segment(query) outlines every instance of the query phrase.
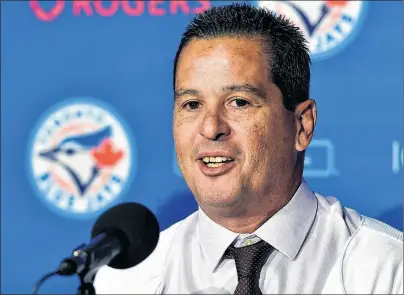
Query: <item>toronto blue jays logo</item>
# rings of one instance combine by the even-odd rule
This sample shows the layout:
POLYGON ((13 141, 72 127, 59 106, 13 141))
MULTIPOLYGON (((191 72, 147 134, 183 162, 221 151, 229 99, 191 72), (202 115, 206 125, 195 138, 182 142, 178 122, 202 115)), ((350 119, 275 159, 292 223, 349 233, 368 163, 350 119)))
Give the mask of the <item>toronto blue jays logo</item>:
POLYGON ((30 154, 32 179, 39 194, 53 209, 70 216, 83 217, 91 216, 116 201, 127 185, 132 166, 133 148, 126 132, 118 118, 105 108, 91 102, 76 102, 62 106, 52 112, 40 122, 40 126, 35 131, 35 135, 32 141, 30 154))
POLYGON ((340 52, 355 36, 358 31, 363 20, 365 8, 367 7, 366 1, 341 1, 332 0, 328 1, 259 1, 259 6, 267 8, 277 14, 281 14, 291 19, 293 23, 301 29, 305 35, 309 43, 311 55, 313 60, 327 58, 340 52))

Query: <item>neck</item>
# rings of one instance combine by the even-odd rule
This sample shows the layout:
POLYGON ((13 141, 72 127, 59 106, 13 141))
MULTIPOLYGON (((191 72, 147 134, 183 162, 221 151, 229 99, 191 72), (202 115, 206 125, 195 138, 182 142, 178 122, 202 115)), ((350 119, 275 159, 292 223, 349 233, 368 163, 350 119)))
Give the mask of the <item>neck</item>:
POLYGON ((246 233, 253 233, 275 214, 285 206, 289 202, 296 192, 302 181, 302 176, 295 178, 288 184, 284 186, 283 189, 274 193, 268 194, 262 199, 262 202, 257 202, 253 204, 235 206, 239 208, 232 208, 227 212, 223 212, 223 208, 208 209, 204 209, 205 214, 215 222, 233 232, 241 234, 246 233))

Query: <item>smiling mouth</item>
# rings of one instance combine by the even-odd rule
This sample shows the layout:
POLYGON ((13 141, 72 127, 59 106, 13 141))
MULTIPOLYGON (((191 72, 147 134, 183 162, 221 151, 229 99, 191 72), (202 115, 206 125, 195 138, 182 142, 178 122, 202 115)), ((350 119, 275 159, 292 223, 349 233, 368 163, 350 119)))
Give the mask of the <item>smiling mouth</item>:
POLYGON ((217 156, 215 157, 204 157, 200 159, 206 166, 212 168, 216 168, 221 166, 227 163, 235 161, 234 160, 234 159, 226 157, 217 156))

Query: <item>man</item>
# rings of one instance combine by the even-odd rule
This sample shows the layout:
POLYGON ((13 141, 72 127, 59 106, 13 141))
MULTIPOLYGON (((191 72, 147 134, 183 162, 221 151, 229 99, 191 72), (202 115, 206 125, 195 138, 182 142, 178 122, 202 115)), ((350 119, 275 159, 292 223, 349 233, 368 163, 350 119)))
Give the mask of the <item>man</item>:
POLYGON ((173 128, 178 163, 187 184, 198 202, 200 210, 161 233, 159 244, 153 254, 139 265, 127 270, 116 270, 106 267, 99 271, 95 284, 98 294, 262 294, 297 293, 326 294, 369 294, 373 293, 398 294, 403 292, 403 237, 402 233, 380 222, 365 217, 350 209, 344 208, 337 200, 312 193, 303 179, 304 152, 312 138, 317 116, 315 101, 309 98, 310 60, 305 40, 301 32, 283 17, 277 17, 265 10, 246 5, 232 5, 213 8, 196 17, 188 27, 181 42, 174 64, 174 85, 175 95, 173 128))

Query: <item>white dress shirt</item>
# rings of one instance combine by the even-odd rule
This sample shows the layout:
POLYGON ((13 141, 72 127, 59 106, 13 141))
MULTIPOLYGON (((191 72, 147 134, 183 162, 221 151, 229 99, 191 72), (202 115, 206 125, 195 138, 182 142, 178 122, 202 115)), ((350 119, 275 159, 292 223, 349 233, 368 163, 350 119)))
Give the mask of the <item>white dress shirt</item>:
POLYGON ((275 248, 262 269, 260 277, 260 288, 264 294, 403 294, 403 233, 376 220, 362 216, 355 211, 343 207, 337 199, 324 197, 309 190, 307 185, 304 181, 290 202, 251 235, 240 235, 230 231, 212 221, 201 209, 161 233, 159 242, 154 252, 142 263, 132 268, 124 270, 117 270, 107 267, 101 268, 96 276, 95 285, 97 294, 233 294, 237 285, 237 274, 234 259, 221 259, 227 247, 232 244, 238 247, 254 243, 262 239, 275 248))

